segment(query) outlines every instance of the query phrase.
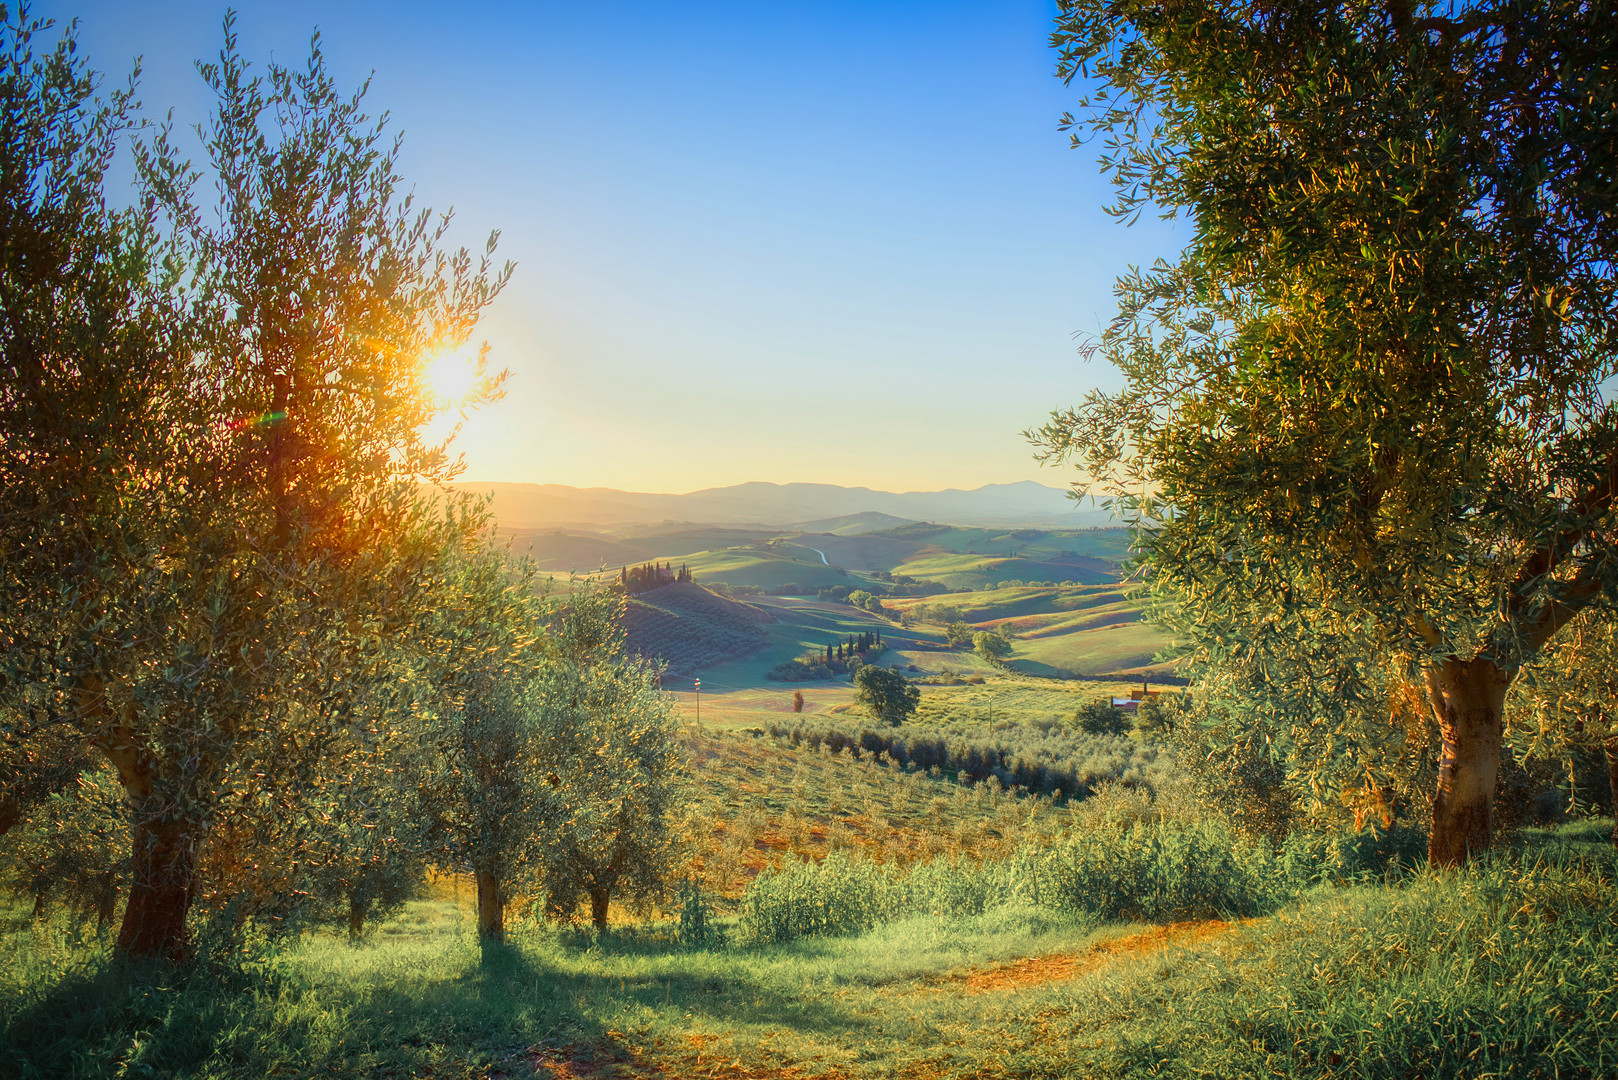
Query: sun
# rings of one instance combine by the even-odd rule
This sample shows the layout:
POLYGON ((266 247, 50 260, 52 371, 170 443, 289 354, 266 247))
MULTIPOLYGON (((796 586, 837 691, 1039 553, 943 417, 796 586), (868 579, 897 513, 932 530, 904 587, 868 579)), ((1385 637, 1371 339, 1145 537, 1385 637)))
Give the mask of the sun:
POLYGON ((455 352, 446 352, 431 360, 425 371, 427 384, 438 399, 449 406, 457 406, 463 403, 478 385, 480 375, 476 358, 455 352))

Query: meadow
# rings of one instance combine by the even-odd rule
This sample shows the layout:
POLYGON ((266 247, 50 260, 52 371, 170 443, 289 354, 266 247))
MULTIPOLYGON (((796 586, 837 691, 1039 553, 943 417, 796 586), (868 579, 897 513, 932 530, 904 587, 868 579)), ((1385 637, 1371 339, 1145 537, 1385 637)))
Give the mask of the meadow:
MULTIPOLYGON (((1618 892, 1602 822, 1525 835, 1513 849, 1457 873, 1414 871, 1385 856, 1319 876, 1267 863, 1224 899, 1239 910, 1141 918, 1099 914, 1080 903, 981 887, 978 910, 878 912, 864 932, 760 941, 745 918, 716 918, 703 940, 681 940, 679 921, 645 922, 602 936, 534 922, 520 923, 505 946, 478 946, 466 891, 444 882, 354 946, 326 930, 254 945, 228 961, 132 980, 112 966, 106 945, 58 917, 43 923, 9 912, 1 1046, 8 1074, 20 1077, 434 1076, 439 1077, 1192 1077, 1607 1077, 1618 1069, 1610 1028, 1618 1008, 1618 892)), ((845 903, 898 893, 901 871, 848 863, 836 884, 845 903)), ((1138 844, 1116 867, 1149 867, 1148 849, 1138 844)))
POLYGON ((1297 835, 1278 847, 1238 836, 1201 805, 1190 782, 1146 733, 1092 737, 1072 728, 1074 710, 1132 685, 1029 679, 994 670, 980 683, 925 685, 916 715, 897 728, 874 724, 845 685, 806 685, 800 711, 784 686, 705 694, 699 731, 693 693, 678 694, 688 781, 678 886, 661 905, 614 905, 609 933, 542 920, 537 896, 514 897, 506 943, 479 942, 471 879, 436 875, 419 898, 351 943, 336 925, 278 935, 200 932, 198 961, 186 969, 127 970, 111 957, 111 935, 59 907, 37 918, 19 904, 0 916, 8 960, 0 974, 0 1059, 16 1077, 162 1077, 728 1078, 1027 1077, 1609 1077, 1618 1066, 1610 1029, 1618 1011, 1618 858, 1601 819, 1526 832, 1497 855, 1454 873, 1425 870, 1420 837, 1404 827, 1378 837, 1297 835), (909 764, 855 746, 834 752, 823 735, 873 730, 898 738, 1004 743, 1091 762, 1091 796, 1067 800, 909 764))

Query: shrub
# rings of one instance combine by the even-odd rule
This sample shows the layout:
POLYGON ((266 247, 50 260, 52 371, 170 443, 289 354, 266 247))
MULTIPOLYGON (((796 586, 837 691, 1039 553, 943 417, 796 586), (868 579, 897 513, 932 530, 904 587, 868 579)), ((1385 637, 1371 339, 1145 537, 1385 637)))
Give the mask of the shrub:
POLYGON ((1350 838, 1298 845, 1278 855, 1266 844, 1250 842, 1223 825, 1140 824, 1124 829, 1096 829, 1048 849, 1025 845, 1006 860, 982 865, 936 861, 905 870, 834 852, 821 864, 799 863, 759 875, 742 900, 743 940, 764 944, 811 936, 861 933, 885 921, 913 916, 964 917, 1017 903, 1106 919, 1166 920, 1203 917, 1250 916, 1270 911, 1319 881, 1351 876, 1356 868, 1374 868, 1382 848, 1399 849, 1403 840, 1382 844, 1350 838))
POLYGON ((783 942, 809 936, 855 934, 872 928, 892 915, 893 882, 890 874, 874 863, 832 851, 821 864, 795 863, 759 874, 749 888, 742 901, 741 924, 743 939, 755 943, 783 942))
POLYGON ((1075 714, 1074 721, 1077 727, 1088 734, 1119 735, 1128 732, 1131 726, 1131 718, 1122 710, 1115 707, 1106 698, 1082 706, 1075 714))

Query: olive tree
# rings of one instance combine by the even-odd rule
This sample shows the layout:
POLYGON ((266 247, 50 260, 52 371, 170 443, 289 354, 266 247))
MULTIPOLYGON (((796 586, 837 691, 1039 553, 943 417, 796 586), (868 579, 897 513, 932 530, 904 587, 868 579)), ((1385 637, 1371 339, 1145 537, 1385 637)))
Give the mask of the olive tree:
MULTIPOLYGON (((1569 628, 1569 633, 1546 650, 1513 687, 1513 727, 1525 743, 1524 750, 1532 756, 1569 762, 1578 754, 1598 754, 1604 762, 1609 805, 1618 819, 1618 623, 1611 612, 1591 610, 1582 614, 1569 628)), ((1614 823, 1613 844, 1618 847, 1618 823, 1614 823)))
POLYGON ((424 803, 433 816, 434 848, 439 859, 458 872, 471 872, 476 885, 479 939, 497 944, 505 939, 504 912, 514 884, 533 864, 535 843, 549 811, 544 784, 555 755, 553 734, 542 726, 536 702, 536 684, 544 658, 543 614, 531 564, 519 563, 486 538, 472 538, 448 558, 420 639, 427 643, 418 668, 422 737, 432 752, 424 779, 424 803))
POLYGON ((140 185, 128 210, 108 207, 106 166, 135 121, 129 92, 96 98, 96 81, 65 39, 37 58, 33 42, 47 27, 0 17, 0 96, 8 122, 0 132, 0 213, 8 239, 0 271, 0 657, 0 706, 10 763, 27 754, 17 743, 57 737, 112 764, 126 797, 132 841, 129 894, 117 947, 126 955, 184 958, 199 857, 244 805, 272 807, 310 780, 389 654, 381 644, 411 626, 420 575, 441 538, 414 493, 417 480, 449 477, 454 465, 417 433, 436 410, 423 374, 433 351, 461 344, 506 278, 488 263, 444 250, 444 223, 411 208, 394 167, 398 144, 328 77, 316 42, 307 66, 250 73, 228 22, 220 61, 199 67, 218 104, 202 128, 204 165, 193 170, 165 127, 132 142, 140 185), (205 209, 193 196, 206 184, 219 198, 205 209))
POLYGON ((685 787, 677 721, 668 698, 659 689, 659 671, 624 653, 620 594, 587 583, 577 582, 553 619, 539 691, 539 701, 553 750, 547 776, 550 783, 548 825, 540 853, 541 878, 552 913, 569 917, 587 897, 593 926, 606 930, 610 903, 614 896, 649 902, 666 894, 679 848, 674 826, 684 801, 685 787))
MULTIPOLYGON (((1618 370, 1618 221, 1614 202, 1617 21, 1603 7, 1564 0, 1489 0, 1464 6, 1399 0, 1345 4, 1063 0, 1054 37, 1063 76, 1090 88, 1087 124, 1121 193, 1113 211, 1129 218, 1151 208, 1189 221, 1181 254, 1119 281, 1120 314, 1096 345, 1124 374, 1121 392, 1095 392, 1033 434, 1047 456, 1077 463, 1083 486, 1112 495, 1137 517, 1141 560, 1209 667, 1236 663, 1273 682, 1326 668, 1323 641, 1364 662, 1363 683, 1378 684, 1377 668, 1418 689, 1439 736, 1429 851, 1435 864, 1456 864, 1492 843, 1505 694, 1518 673, 1586 606, 1618 589, 1618 423, 1602 387, 1618 370)), ((1331 715, 1298 725, 1304 741, 1333 746, 1339 731, 1331 715)))

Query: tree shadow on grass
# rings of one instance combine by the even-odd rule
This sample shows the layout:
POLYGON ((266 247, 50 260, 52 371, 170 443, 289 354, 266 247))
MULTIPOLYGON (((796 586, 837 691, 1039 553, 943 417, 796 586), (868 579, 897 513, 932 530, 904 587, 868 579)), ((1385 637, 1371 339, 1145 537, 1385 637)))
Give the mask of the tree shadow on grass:
POLYGON ((807 1033, 859 1033, 868 1019, 756 980, 724 956, 662 942, 610 938, 592 945, 627 970, 620 976, 553 962, 520 945, 491 947, 438 978, 343 981, 299 965, 296 957, 248 961, 233 967, 133 967, 98 955, 20 997, 0 1003, 0 1074, 19 1077, 96 1077, 117 1074, 196 1078, 271 1074, 343 1077, 428 1071, 476 1072, 525 1055, 581 1046, 601 1061, 635 1053, 616 1029, 660 1013, 674 1030, 695 1023, 789 1027, 807 1033), (693 957, 688 971, 679 968, 678 955, 693 957))

